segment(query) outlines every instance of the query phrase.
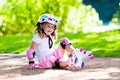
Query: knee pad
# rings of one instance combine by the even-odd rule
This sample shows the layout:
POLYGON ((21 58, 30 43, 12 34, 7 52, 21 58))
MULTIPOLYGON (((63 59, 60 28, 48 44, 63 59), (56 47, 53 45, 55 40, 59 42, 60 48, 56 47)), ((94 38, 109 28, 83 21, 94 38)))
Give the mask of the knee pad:
POLYGON ((67 45, 71 45, 71 42, 66 38, 62 38, 60 41, 60 45, 61 45, 64 50, 66 46, 67 45))

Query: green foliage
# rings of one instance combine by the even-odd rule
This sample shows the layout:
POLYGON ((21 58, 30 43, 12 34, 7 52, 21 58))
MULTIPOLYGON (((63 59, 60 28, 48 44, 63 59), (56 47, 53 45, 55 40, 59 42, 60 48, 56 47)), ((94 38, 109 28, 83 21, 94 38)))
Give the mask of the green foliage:
POLYGON ((37 2, 35 0, 31 1, 27 0, 14 0, 10 1, 12 0, 7 0, 6 4, 2 7, 2 11, 1 14, 3 18, 3 24, 5 24, 1 26, 3 27, 1 27, 3 31, 3 33, 11 34, 12 32, 12 34, 17 33, 29 32, 34 28, 35 24, 35 22, 37 19, 38 17, 34 14, 38 12, 38 9, 35 8, 39 6, 35 5, 37 2))
POLYGON ((29 33, 33 32, 33 30, 36 25, 36 23, 40 15, 44 13, 49 13, 55 15, 59 20, 59 26, 60 26, 58 30, 60 31, 68 29, 68 30, 70 29, 72 30, 70 31, 75 30, 79 31, 81 29, 77 29, 81 27, 82 26, 86 26, 83 24, 97 24, 100 22, 95 20, 97 19, 92 19, 93 16, 96 16, 97 18, 96 12, 92 10, 92 9, 89 5, 88 7, 83 5, 82 2, 82 0, 6 0, 5 4, 1 7, 0 8, 0 35, 7 34, 14 34, 25 33, 29 33), (75 12, 71 10, 75 9, 75 12), (77 25, 74 23, 75 21, 77 24, 77 25), (72 15, 72 18, 69 17, 72 15), (65 28, 67 29, 64 29, 65 28))
POLYGON ((112 19, 111 23, 115 23, 119 25, 120 25, 120 4, 119 2, 119 7, 117 12, 113 15, 113 19, 112 19))

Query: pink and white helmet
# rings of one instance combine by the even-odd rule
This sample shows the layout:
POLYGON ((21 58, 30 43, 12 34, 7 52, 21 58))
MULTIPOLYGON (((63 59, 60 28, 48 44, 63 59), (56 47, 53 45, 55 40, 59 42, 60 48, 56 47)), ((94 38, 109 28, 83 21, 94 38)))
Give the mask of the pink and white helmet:
POLYGON ((49 14, 44 14, 41 16, 40 17, 38 21, 40 23, 46 22, 56 25, 56 29, 58 26, 58 21, 53 15, 49 14))

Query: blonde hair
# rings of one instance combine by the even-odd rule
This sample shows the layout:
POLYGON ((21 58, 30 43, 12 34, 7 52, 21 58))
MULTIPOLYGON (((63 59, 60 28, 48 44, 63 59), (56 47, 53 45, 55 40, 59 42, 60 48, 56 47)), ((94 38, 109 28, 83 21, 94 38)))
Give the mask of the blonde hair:
MULTIPOLYGON (((35 34, 38 33, 42 39, 44 37, 44 32, 42 26, 45 25, 47 22, 40 23, 39 22, 36 24, 36 28, 35 28, 35 34)), ((51 37, 53 40, 56 40, 57 39, 56 31, 54 30, 54 32, 51 34, 51 37)), ((55 29, 57 29, 55 28, 55 29)), ((55 26, 56 27, 56 26, 55 26)))

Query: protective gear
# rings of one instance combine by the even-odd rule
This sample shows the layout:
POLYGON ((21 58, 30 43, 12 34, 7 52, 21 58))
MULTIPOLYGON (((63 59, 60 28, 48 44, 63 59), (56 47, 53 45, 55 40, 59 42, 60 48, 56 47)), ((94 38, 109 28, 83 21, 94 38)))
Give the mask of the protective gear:
POLYGON ((58 21, 53 15, 49 14, 44 14, 39 18, 38 22, 40 23, 47 22, 55 25, 57 29, 58 25, 58 21))
POLYGON ((49 40, 48 39, 49 47, 50 48, 52 48, 53 44, 53 42, 50 36, 48 36, 49 40))
POLYGON ((66 45, 71 45, 71 42, 66 38, 62 38, 60 41, 60 43, 63 49, 65 49, 66 45))
MULTIPOLYGON (((42 23, 47 22, 52 24, 55 25, 55 30, 58 26, 58 21, 53 15, 49 14, 44 14, 39 18, 38 23, 42 23)), ((53 44, 53 42, 50 36, 45 33, 43 29, 42 28, 42 32, 47 36, 48 36, 48 40, 49 48, 52 48, 53 44)))
POLYGON ((31 68, 36 68, 36 65, 34 61, 30 61, 28 67, 31 68))
POLYGON ((26 55, 27 55, 28 58, 34 58, 33 52, 34 54, 34 49, 30 48, 29 48, 26 55))
POLYGON ((53 42, 50 36, 45 33, 43 29, 42 31, 48 38, 49 49, 50 48, 52 48, 53 44, 53 42))

